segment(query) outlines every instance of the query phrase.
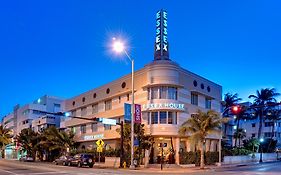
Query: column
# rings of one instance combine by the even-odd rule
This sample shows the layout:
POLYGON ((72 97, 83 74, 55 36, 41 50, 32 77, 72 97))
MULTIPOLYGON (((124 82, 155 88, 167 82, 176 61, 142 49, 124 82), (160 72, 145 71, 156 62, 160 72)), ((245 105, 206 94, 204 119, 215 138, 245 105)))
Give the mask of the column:
POLYGON ((149 160, 150 150, 145 150, 145 154, 144 163, 144 167, 147 168, 149 163, 149 160))
POLYGON ((205 150, 206 152, 211 151, 211 140, 210 139, 206 139, 206 144, 205 145, 206 149, 205 150))

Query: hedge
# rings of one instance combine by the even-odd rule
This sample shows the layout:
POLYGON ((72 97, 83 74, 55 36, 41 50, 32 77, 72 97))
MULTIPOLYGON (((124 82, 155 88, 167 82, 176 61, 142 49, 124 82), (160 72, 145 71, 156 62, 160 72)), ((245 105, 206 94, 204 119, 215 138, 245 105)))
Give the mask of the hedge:
MULTIPOLYGON (((197 166, 201 165, 200 164, 201 157, 200 155, 200 151, 195 152, 191 151, 189 152, 181 152, 179 153, 180 157, 180 164, 195 164, 197 166)), ((206 152, 204 153, 205 161, 205 165, 213 165, 217 162, 219 161, 219 153, 217 152, 206 152)))

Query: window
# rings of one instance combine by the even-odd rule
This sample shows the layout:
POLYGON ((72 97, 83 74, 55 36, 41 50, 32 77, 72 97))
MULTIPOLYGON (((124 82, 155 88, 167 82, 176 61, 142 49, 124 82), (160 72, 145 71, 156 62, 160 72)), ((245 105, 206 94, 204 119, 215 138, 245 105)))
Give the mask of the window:
POLYGON ((148 113, 148 117, 147 122, 148 126, 150 123, 150 117, 151 119, 150 114, 152 113, 148 113))
POLYGON ((94 114, 98 113, 98 104, 93 104, 92 107, 92 114, 94 114))
POLYGON ((212 100, 208 98, 205 98, 205 108, 207 109, 211 109, 211 102, 212 100))
POLYGON ((168 124, 177 124, 177 112, 168 112, 168 124))
POLYGON ((208 92, 212 91, 211 90, 210 86, 208 86, 207 89, 208 92))
POLYGON ((198 95, 193 93, 191 93, 191 104, 196 105, 198 105, 198 95))
POLYGON ((264 135, 264 137, 268 137, 266 138, 271 137, 271 132, 265 132, 264 135))
POLYGON ((203 83, 201 85, 201 89, 204 89, 205 87, 203 83))
POLYGON ((255 123, 252 123, 252 127, 255 127, 255 123))
POLYGON ((255 136, 255 133, 252 133, 252 138, 256 137, 255 136))
POLYGON ((81 116, 86 116, 87 114, 87 109, 88 108, 84 107, 82 108, 81 109, 81 116))
POLYGON ((105 124, 104 125, 104 130, 111 130, 111 125, 105 124))
POLYGON ((281 137, 281 133, 279 131, 278 133, 278 138, 280 138, 281 137))
POLYGON ((126 86, 126 83, 124 81, 121 86, 123 88, 127 87, 126 86))
POLYGON ((158 87, 152 87, 151 90, 151 99, 158 99, 158 87))
POLYGON ((160 86, 158 87, 154 87, 148 88, 148 99, 172 99, 177 100, 177 89, 176 87, 160 86))
POLYGON ((109 88, 106 90, 106 94, 109 94, 110 93, 110 89, 109 88))
POLYGON ((161 111, 160 114, 160 124, 166 124, 167 122, 167 112, 165 111, 161 111))
POLYGON ((271 127, 275 124, 273 122, 265 122, 265 127, 271 127))
POLYGON ((127 94, 127 101, 131 100, 130 99, 130 94, 127 94))
POLYGON ((59 104, 54 104, 55 109, 56 108, 60 108, 62 106, 59 104))
POLYGON ((278 127, 281 127, 281 122, 279 122, 278 125, 278 127))
POLYGON ((111 110, 112 108, 112 100, 109 100, 105 101, 105 111, 111 110))
POLYGON ((172 99, 177 100, 177 88, 173 87, 168 87, 168 99, 172 99))
POLYGON ((74 111, 71 111, 71 116, 76 116, 76 110, 72 110, 74 111))
POLYGON ((86 125, 84 124, 85 125, 81 125, 80 129, 81 133, 86 133, 86 125))
POLYGON ((152 112, 151 115, 151 124, 158 124, 158 112, 152 112))
POLYGON ((196 80, 194 80, 193 83, 194 87, 197 87, 198 84, 196 80))
POLYGON ((76 131, 76 128, 75 127, 71 127, 71 133, 72 131, 75 135, 76 131))
POLYGON ((91 126, 92 132, 97 132, 98 130, 98 125, 96 123, 92 123, 91 126))
POLYGON ((167 99, 167 89, 168 91, 167 87, 160 87, 160 99, 167 99))

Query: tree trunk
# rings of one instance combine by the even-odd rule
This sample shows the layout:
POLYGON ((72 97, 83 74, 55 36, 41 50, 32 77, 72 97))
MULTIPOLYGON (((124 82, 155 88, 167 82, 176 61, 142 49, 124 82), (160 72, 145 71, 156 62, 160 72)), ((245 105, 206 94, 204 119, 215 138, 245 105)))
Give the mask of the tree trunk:
POLYGON ((258 136, 258 140, 260 140, 262 131, 263 115, 263 110, 262 108, 259 116, 259 125, 258 136))
POLYGON ((200 164, 200 169, 204 169, 204 149, 205 145, 204 141, 202 141, 201 146, 201 153, 200 151, 201 155, 200 164))
MULTIPOLYGON (((240 120, 241 119, 237 118, 238 121, 236 131, 237 135, 235 139, 235 147, 237 147, 238 131, 240 126, 240 120)), ((239 142, 239 144, 240 144, 240 143, 239 142)))
POLYGON ((1 149, 1 156, 4 160, 5 158, 5 149, 4 145, 1 149))

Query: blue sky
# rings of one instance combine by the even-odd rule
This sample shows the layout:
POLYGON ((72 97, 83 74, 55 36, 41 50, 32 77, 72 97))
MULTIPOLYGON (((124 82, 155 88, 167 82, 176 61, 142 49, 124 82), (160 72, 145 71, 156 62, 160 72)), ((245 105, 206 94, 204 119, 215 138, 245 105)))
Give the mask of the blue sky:
POLYGON ((0 116, 10 112, 15 104, 24 104, 32 101, 45 94, 53 95, 68 98, 107 83, 130 72, 130 63, 123 58, 119 59, 109 51, 109 43, 112 37, 120 37, 125 38, 129 46, 128 51, 135 59, 136 69, 140 69, 146 64, 153 60, 153 48, 155 37, 155 13, 162 8, 168 10, 168 38, 170 45, 170 57, 183 67, 191 71, 209 79, 223 86, 224 93, 229 92, 238 93, 245 100, 258 89, 268 87, 275 87, 281 93, 281 77, 279 72, 281 63, 281 15, 280 11, 281 1, 275 0, 268 1, 250 0, 246 1, 240 0, 235 1, 183 0, 174 1, 162 0, 153 0, 133 1, 129 0, 85 1, 64 0, 58 1, 51 0, 45 1, 1 1, 0 6, 0 79, 1 86, 0 93, 0 116))

